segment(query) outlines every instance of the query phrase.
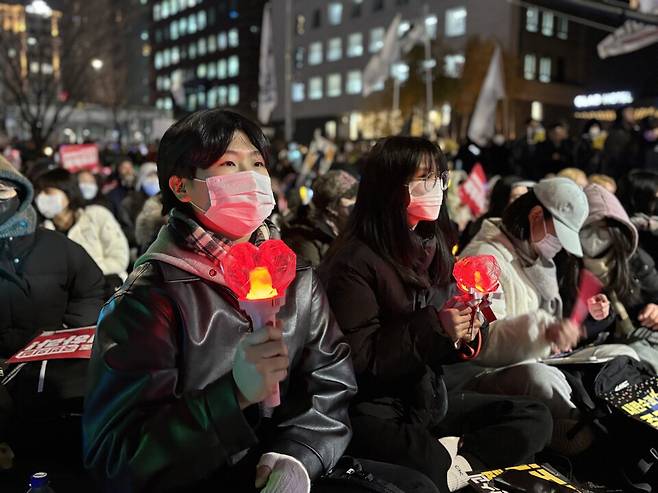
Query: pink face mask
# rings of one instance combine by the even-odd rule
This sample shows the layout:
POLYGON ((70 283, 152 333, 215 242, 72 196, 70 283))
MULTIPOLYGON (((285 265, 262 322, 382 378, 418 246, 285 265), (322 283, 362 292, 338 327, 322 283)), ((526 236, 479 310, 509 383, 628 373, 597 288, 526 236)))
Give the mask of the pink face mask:
POLYGON ((227 175, 210 177, 205 180, 194 179, 206 183, 211 205, 205 212, 195 204, 191 204, 202 212, 205 217, 223 232, 235 238, 242 238, 254 232, 271 213, 275 205, 270 178, 253 171, 247 171, 227 175))
POLYGON ((415 180, 409 183, 409 190, 410 202, 407 209, 407 214, 410 222, 427 221, 434 221, 438 219, 443 199, 443 190, 440 180, 436 181, 415 180))

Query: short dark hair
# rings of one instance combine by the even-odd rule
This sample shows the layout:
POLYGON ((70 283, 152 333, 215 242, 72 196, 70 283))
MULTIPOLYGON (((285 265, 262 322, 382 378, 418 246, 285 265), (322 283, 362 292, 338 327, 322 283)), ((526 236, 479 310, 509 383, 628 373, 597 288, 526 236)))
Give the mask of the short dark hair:
POLYGON ((526 241, 530 239, 530 225, 529 216, 532 209, 537 206, 542 207, 544 219, 552 217, 549 211, 541 203, 538 199, 534 191, 532 189, 507 206, 502 217, 502 223, 508 233, 515 237, 516 239, 526 241))
MULTIPOLYGON (((424 159, 429 158, 431 172, 438 177, 439 173, 448 169, 447 160, 440 148, 425 138, 396 136, 380 140, 367 155, 355 205, 346 230, 332 248, 328 256, 332 256, 347 245, 351 239, 356 238, 364 242, 381 257, 392 265, 404 281, 423 285, 423 280, 414 270, 414 263, 420 252, 409 229, 407 214, 409 196, 405 186, 412 180, 424 159)), ((429 267, 430 281, 442 284, 449 282, 452 271, 452 249, 457 240, 449 220, 446 201, 443 201, 438 220, 433 222, 421 221, 415 231, 423 238, 436 237, 438 244, 433 264, 429 267)))
POLYGON ((270 165, 269 142, 259 126, 247 118, 235 112, 219 109, 199 110, 183 118, 170 127, 164 135, 160 143, 157 160, 159 181, 162 192, 163 215, 169 213, 172 208, 178 207, 189 211, 189 205, 181 203, 169 187, 169 180, 173 175, 191 179, 195 177, 197 169, 206 169, 216 162, 226 151, 235 133, 239 131, 243 132, 264 158, 266 166, 270 165))
POLYGON ((60 190, 65 193, 69 201, 69 209, 76 211, 84 207, 84 200, 81 193, 77 176, 62 168, 56 168, 41 175, 37 178, 35 184, 36 194, 48 188, 55 188, 60 190))
POLYGON ((632 170, 619 181, 617 195, 629 215, 640 213, 651 215, 658 213, 658 198, 655 197, 658 192, 658 173, 648 170, 642 170, 636 169, 632 170))

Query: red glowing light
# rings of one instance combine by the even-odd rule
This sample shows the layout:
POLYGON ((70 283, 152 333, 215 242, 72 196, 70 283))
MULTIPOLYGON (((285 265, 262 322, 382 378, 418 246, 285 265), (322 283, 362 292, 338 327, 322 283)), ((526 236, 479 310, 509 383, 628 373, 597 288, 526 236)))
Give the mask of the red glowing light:
POLYGON ((501 270, 494 256, 490 255, 480 255, 478 256, 466 257, 458 261, 455 265, 453 270, 453 274, 456 280, 458 288, 465 293, 470 293, 475 292, 481 294, 487 294, 496 291, 498 287, 501 270))
POLYGON ((295 278, 296 270, 296 255, 282 240, 267 240, 259 248, 250 243, 242 243, 232 247, 222 262, 224 269, 224 278, 229 288, 242 300, 270 299, 284 294, 286 290, 295 278))

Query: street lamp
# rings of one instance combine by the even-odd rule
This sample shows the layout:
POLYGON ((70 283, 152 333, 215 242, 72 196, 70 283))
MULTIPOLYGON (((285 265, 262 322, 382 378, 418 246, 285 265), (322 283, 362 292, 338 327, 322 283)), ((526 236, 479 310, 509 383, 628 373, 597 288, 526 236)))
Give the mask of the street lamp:
POLYGON ((101 60, 97 58, 95 58, 91 61, 91 65, 94 70, 99 71, 103 68, 104 64, 105 63, 101 60))

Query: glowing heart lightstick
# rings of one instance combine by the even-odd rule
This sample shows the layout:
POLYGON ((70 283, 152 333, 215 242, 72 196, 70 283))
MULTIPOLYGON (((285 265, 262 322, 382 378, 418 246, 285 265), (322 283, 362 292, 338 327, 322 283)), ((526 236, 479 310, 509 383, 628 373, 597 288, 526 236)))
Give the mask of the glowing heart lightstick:
MULTIPOLYGON (((490 299, 498 288, 501 270, 494 256, 488 255, 479 255, 460 259, 453 268, 453 275, 462 294, 457 299, 464 304, 476 308, 472 311, 469 332, 469 339, 474 340, 473 332, 475 317, 481 312, 489 323, 494 322, 496 318, 491 307, 490 299)), ((481 333, 474 334, 477 341, 476 350, 461 341, 457 341, 457 347, 463 347, 465 352, 459 355, 464 360, 476 358, 481 350, 482 340, 481 333)))
MULTIPOLYGON (((240 308, 251 318, 253 329, 261 329, 269 323, 274 324, 280 308, 285 304, 286 290, 295 278, 296 272, 296 255, 282 240, 267 240, 258 248, 250 243, 243 243, 233 246, 222 261, 225 281, 228 286, 238 297, 240 308)), ((280 405, 279 386, 265 401, 265 405, 271 408, 280 405)))

